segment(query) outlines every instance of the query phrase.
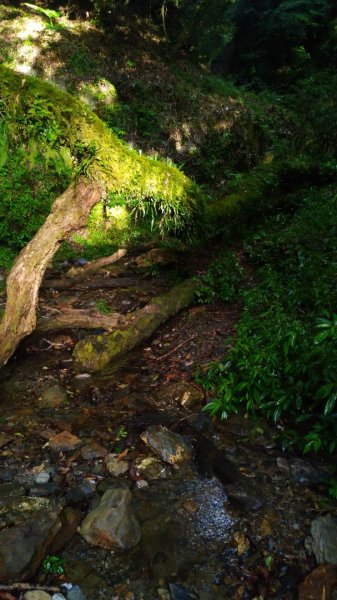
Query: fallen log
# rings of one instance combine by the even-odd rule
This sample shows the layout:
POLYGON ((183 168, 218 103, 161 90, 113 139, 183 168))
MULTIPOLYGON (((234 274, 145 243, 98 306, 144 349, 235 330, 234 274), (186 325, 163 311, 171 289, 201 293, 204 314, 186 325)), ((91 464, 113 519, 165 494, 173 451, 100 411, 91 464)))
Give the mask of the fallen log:
POLYGON ((107 331, 111 331, 117 326, 121 324, 125 321, 125 317, 119 313, 103 314, 96 310, 91 310, 73 309, 49 318, 42 318, 38 319, 35 333, 40 334, 61 330, 78 328, 85 329, 103 329, 107 331))
POLYGON ((79 267, 71 267, 64 276, 77 281, 85 277, 89 274, 93 274, 105 266, 113 264, 122 258, 127 254, 127 249, 119 249, 114 253, 110 256, 91 261, 84 265, 79 267))
POLYGON ((34 330, 36 325, 36 310, 40 285, 48 264, 64 238, 80 226, 85 224, 88 216, 93 207, 100 199, 102 195, 101 187, 96 183, 83 178, 76 183, 71 184, 65 192, 55 200, 50 213, 46 220, 34 237, 19 254, 7 279, 7 297, 4 315, 0 325, 0 366, 4 365, 12 355, 20 341, 34 330))
POLYGON ((140 280, 135 277, 123 277, 119 278, 111 277, 97 279, 81 283, 69 279, 51 279, 44 282, 42 286, 44 289, 49 288, 57 290, 64 290, 69 289, 76 290, 95 289, 136 288, 151 288, 153 284, 149 281, 140 280))
POLYGON ((152 335, 158 327, 168 319, 193 302, 196 283, 193 279, 189 279, 171 288, 168 292, 157 297, 145 306, 126 317, 122 327, 116 328, 113 332, 90 337, 80 341, 75 345, 74 356, 79 365, 89 371, 101 371, 111 360, 128 352, 152 335))

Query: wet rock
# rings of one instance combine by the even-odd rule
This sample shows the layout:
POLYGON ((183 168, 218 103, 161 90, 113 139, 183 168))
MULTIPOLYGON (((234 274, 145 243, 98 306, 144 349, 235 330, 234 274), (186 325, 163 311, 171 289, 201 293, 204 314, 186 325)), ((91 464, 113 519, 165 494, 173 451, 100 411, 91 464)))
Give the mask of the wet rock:
POLYGON ((33 497, 47 497, 53 495, 57 491, 59 487, 58 483, 54 482, 50 482, 43 484, 38 484, 29 489, 29 495, 33 497))
POLYGON ((66 598, 63 594, 59 593, 56 593, 55 595, 54 593, 51 599, 52 600, 66 600, 66 598))
POLYGON ((49 554, 54 555, 58 554, 69 542, 75 534, 80 524, 81 520, 81 513, 73 508, 71 507, 65 507, 61 512, 59 516, 61 523, 61 528, 54 538, 49 548, 49 554))
POLYGON ((186 408, 191 408, 196 405, 201 403, 204 398, 204 394, 197 386, 187 382, 176 382, 178 383, 173 383, 162 388, 157 394, 159 400, 165 402, 165 404, 180 404, 186 408))
POLYGON ((15 484, 9 483, 5 483, 1 485, 0 486, 0 505, 2 505, 6 503, 10 500, 25 495, 25 488, 22 486, 15 484))
POLYGON ((102 495, 106 492, 113 489, 129 489, 129 483, 125 480, 119 480, 114 477, 108 477, 100 482, 97 487, 97 492, 101 495, 102 495))
POLYGON ((199 596, 183 587, 179 585, 172 583, 173 584, 169 584, 169 588, 171 596, 171 600, 199 600, 199 596))
POLYGON ((50 594, 42 590, 35 590, 31 591, 27 591, 24 595, 24 600, 50 600, 51 598, 50 594))
POLYGON ((311 537, 306 538, 305 545, 307 550, 314 553, 318 564, 326 563, 330 563, 337 566, 337 518, 329 514, 327 515, 317 517, 311 524, 311 537))
POLYGON ((94 493, 93 487, 88 484, 84 483, 80 485, 69 490, 66 496, 66 502, 72 504, 76 504, 88 499, 92 497, 94 493))
POLYGON ((2 448, 6 446, 8 444, 15 439, 14 436, 10 436, 3 433, 0 433, 0 448, 2 448))
POLYGON ((73 435, 67 431, 63 431, 55 436, 49 440, 49 445, 51 449, 57 452, 66 451, 71 451, 75 449, 81 445, 81 441, 78 437, 73 435))
POLYGON ((36 511, 29 520, 4 530, 0 532, 0 582, 5 582, 29 580, 35 573, 48 553, 49 548, 53 540, 61 527, 61 522, 59 518, 59 510, 47 510, 36 511))
POLYGON ((50 473, 47 471, 40 471, 42 472, 38 473, 35 479, 36 483, 39 484, 43 484, 48 482, 50 478, 50 473))
POLYGON ((64 566, 66 578, 75 584, 79 584, 84 594, 94 599, 101 598, 111 598, 115 596, 110 589, 108 584, 101 575, 96 572, 91 565, 81 560, 71 560, 69 559, 65 561, 64 566))
POLYGON ((301 584, 299 588, 299 593, 298 600, 317 600, 319 599, 330 600, 332 596, 332 592, 336 591, 337 583, 337 570, 335 565, 328 564, 326 565, 321 565, 308 575, 305 580, 301 584))
POLYGON ((81 589, 78 585, 74 586, 67 592, 67 600, 86 600, 84 595, 81 589))
POLYGON ((262 508, 265 502, 264 498, 255 490, 250 486, 246 486, 241 483, 233 483, 225 486, 225 491, 230 501, 237 503, 242 509, 249 511, 256 511, 262 508))
POLYGON ((132 496, 129 490, 123 487, 108 490, 103 496, 99 507, 87 515, 82 524, 79 531, 89 544, 107 549, 112 549, 116 548, 127 549, 131 548, 137 545, 141 537, 140 528, 132 507, 132 496))
POLYGON ((10 470, 5 470, 0 472, 0 482, 10 482, 13 480, 15 472, 10 470))
POLYGON ((67 392, 59 385, 57 384, 47 388, 39 399, 38 402, 41 407, 56 408, 60 406, 65 403, 66 403, 67 399, 67 392))
POLYGON ((170 473, 170 468, 157 458, 153 457, 137 458, 135 463, 137 474, 138 474, 148 480, 154 480, 167 478, 170 473))
POLYGON ((171 431, 164 427, 156 426, 149 426, 141 436, 141 438, 161 459, 170 464, 174 465, 189 461, 192 457, 192 448, 187 444, 182 436, 171 431))
POLYGON ((50 504, 49 500, 45 498, 20 497, 13 499, 0 507, 0 520, 5 525, 12 525, 29 519, 32 514, 44 508, 48 508, 50 504))
POLYGON ((314 466, 308 462, 301 459, 290 459, 290 468, 291 474, 293 479, 296 483, 309 486, 318 484, 324 482, 329 482, 332 476, 329 472, 323 469, 314 466))
POLYGON ((129 468, 129 464, 126 460, 121 460, 116 456, 112 454, 108 454, 106 457, 105 461, 105 465, 108 472, 110 474, 116 477, 123 474, 127 472, 129 468))
POLYGON ((102 458, 106 456, 107 454, 107 450, 96 442, 94 441, 82 447, 81 450, 82 457, 86 460, 90 460, 98 458, 102 458))

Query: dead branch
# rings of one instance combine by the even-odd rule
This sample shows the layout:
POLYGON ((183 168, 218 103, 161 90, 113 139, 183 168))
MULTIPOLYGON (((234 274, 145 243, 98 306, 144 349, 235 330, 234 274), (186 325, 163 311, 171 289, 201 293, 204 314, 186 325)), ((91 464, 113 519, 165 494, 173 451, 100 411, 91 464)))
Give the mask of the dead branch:
POLYGON ((103 314, 96 310, 91 310, 73 309, 49 318, 40 318, 37 323, 36 332, 38 334, 43 334, 49 332, 67 329, 79 328, 86 329, 103 329, 107 331, 111 331, 117 326, 121 324, 125 321, 125 317, 118 313, 103 314))

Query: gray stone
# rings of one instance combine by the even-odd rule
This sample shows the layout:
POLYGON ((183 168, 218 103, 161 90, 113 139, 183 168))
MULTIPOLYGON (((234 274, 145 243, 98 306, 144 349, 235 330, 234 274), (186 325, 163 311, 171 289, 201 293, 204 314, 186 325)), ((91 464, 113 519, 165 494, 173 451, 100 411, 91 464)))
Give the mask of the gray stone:
POLYGON ((311 536, 306 539, 305 544, 306 548, 310 553, 313 552, 316 558, 318 564, 329 563, 337 565, 337 518, 330 514, 323 516, 318 516, 311 524, 311 536))
POLYGON ((33 576, 40 566, 43 560, 48 553, 49 546, 62 526, 59 517, 59 510, 50 510, 46 509, 35 512, 28 520, 0 532, 0 582, 4 583, 29 580, 33 576))
POLYGON ((85 597, 81 589, 78 585, 74 585, 67 593, 67 600, 85 600, 85 597))
POLYGON ((48 482, 50 478, 50 475, 48 471, 40 471, 42 472, 38 473, 35 479, 36 483, 39 484, 43 484, 48 482))
POLYGON ((123 460, 119 460, 118 458, 119 457, 112 454, 108 454, 106 457, 105 461, 105 465, 108 472, 110 474, 116 477, 127 472, 129 468, 129 464, 128 462, 123 460))
POLYGON ((252 487, 249 485, 245 485, 242 483, 234 483, 232 484, 227 484, 225 487, 225 491, 227 495, 230 500, 236 503, 242 508, 248 511, 256 511, 262 508, 265 502, 264 498, 252 487))
POLYGON ((290 459, 290 468, 292 477, 296 483, 309 486, 318 484, 323 482, 328 482, 332 477, 330 473, 324 469, 319 467, 316 467, 308 462, 301 459, 290 459))
POLYGON ((149 426, 141 436, 141 438, 161 459, 170 464, 174 465, 189 461, 192 457, 192 449, 186 442, 182 436, 169 430, 165 427, 155 426, 149 426))
POLYGON ((68 492, 66 496, 66 502, 74 504, 87 500, 92 497, 94 493, 94 489, 88 484, 83 483, 77 487, 71 488, 68 492))
POLYGON ((123 487, 109 490, 104 494, 98 507, 93 511, 87 515, 82 524, 79 531, 89 544, 107 549, 116 549, 114 548, 128 549, 137 545, 141 538, 140 527, 133 510, 131 492, 123 487))

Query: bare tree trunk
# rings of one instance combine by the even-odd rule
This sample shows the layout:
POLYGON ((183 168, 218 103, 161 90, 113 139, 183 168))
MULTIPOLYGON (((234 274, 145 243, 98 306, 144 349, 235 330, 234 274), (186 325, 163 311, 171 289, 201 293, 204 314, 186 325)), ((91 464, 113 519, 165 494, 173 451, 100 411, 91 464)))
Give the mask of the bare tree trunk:
POLYGON ((72 183, 64 193, 56 199, 52 207, 51 212, 45 222, 34 237, 21 252, 15 262, 7 280, 7 298, 4 316, 0 325, 0 367, 5 364, 12 355, 20 341, 34 330, 36 323, 36 310, 40 285, 47 266, 64 238, 68 236, 70 232, 84 225, 93 206, 101 199, 102 191, 98 184, 83 178, 76 183, 72 183))

